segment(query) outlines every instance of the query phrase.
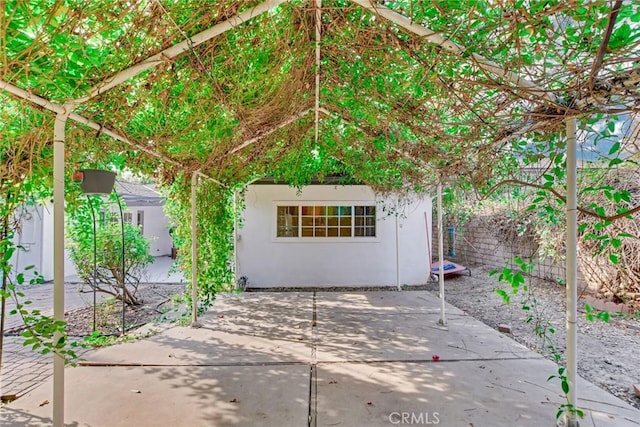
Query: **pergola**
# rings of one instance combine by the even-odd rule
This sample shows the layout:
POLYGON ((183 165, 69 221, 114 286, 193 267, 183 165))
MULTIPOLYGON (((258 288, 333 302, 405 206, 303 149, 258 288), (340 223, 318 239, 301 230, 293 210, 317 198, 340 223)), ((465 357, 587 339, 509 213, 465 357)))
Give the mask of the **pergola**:
MULTIPOLYGON (((632 1, 487 1, 441 2, 352 0, 172 1, 143 0, 130 2, 96 1, 79 4, 64 1, 8 2, 0 18, 2 56, 0 78, 3 121, 17 125, 0 129, 3 134, 3 179, 18 181, 31 171, 33 160, 50 161, 46 153, 53 128, 55 319, 63 319, 65 163, 78 162, 78 156, 96 161, 111 151, 131 151, 130 167, 160 173, 166 182, 191 176, 193 252, 196 248, 196 188, 200 179, 222 186, 235 186, 272 173, 304 181, 307 163, 338 163, 342 170, 380 191, 412 191, 462 179, 482 187, 508 168, 521 141, 543 143, 549 150, 566 151, 567 273, 567 371, 570 404, 576 403, 576 239, 576 126, 597 117, 621 114, 633 120, 640 110, 640 4, 632 1), (29 164, 21 167, 11 147, 28 147, 29 164)), ((53 417, 55 426, 63 425, 64 388, 63 359, 55 355, 53 417)), ((320 171, 329 172, 332 166, 320 166, 320 171)), ((577 423, 570 413, 569 426, 577 423)))

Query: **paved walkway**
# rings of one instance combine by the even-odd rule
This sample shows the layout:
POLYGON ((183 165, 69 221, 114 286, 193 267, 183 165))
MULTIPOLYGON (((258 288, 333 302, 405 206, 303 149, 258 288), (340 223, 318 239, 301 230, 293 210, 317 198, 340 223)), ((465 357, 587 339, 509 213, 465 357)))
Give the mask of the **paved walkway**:
MULTIPOLYGON (((0 395, 14 395, 21 396, 36 387, 52 375, 52 356, 37 353, 22 345, 23 339, 16 330, 24 325, 22 319, 16 315, 9 315, 6 320, 5 329, 6 330, 0 376, 0 395)), ((67 312, 93 305, 93 294, 87 286, 82 286, 79 282, 79 278, 73 275, 65 277, 65 311, 67 312)), ((52 315, 53 311, 53 282, 32 286, 25 286, 21 290, 25 295, 24 300, 32 301, 28 309, 39 309, 43 314, 52 315)), ((178 283, 184 280, 180 273, 169 272, 175 260, 168 257, 158 257, 148 268, 143 280, 148 283, 178 283)), ((15 307, 15 301, 10 298, 7 302, 7 313, 15 307)), ((89 350, 80 349, 78 353, 84 356, 89 350)), ((98 294, 98 301, 105 297, 102 294, 98 294)))
MULTIPOLYGON (((555 414, 562 401, 559 382, 547 382, 547 377, 555 373, 558 366, 449 305, 447 328, 438 326, 438 299, 426 290, 397 292, 311 293, 253 293, 221 295, 202 321, 202 328, 175 327, 141 341, 126 343, 92 352, 84 366, 66 369, 65 390, 66 423, 78 426, 308 426, 347 426, 438 425, 458 427, 507 426, 539 427, 555 425, 555 414)), ((578 385, 581 407, 587 413, 580 426, 638 427, 640 411, 582 379, 578 385)), ((0 424, 8 426, 42 426, 51 424, 52 385, 49 381, 1 410, 0 424)))

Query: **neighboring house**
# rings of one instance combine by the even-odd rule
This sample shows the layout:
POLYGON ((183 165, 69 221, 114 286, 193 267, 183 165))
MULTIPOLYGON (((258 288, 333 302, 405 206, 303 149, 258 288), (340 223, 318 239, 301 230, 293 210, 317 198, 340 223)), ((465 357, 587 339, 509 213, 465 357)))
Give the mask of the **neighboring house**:
POLYGON ((248 287, 313 286, 391 286, 425 284, 428 278, 428 256, 425 215, 431 228, 431 199, 426 197, 404 202, 377 197, 370 187, 362 185, 310 185, 298 190, 285 185, 275 185, 272 180, 263 180, 248 187, 245 196, 245 208, 243 226, 237 233, 237 277, 246 277, 248 287))
POLYGON ((17 247, 10 262, 14 266, 10 276, 13 281, 18 273, 24 273, 27 281, 33 277, 33 270, 24 271, 28 266, 35 266, 34 270, 44 276, 46 280, 53 280, 53 240, 53 209, 51 204, 24 206, 17 209, 14 216, 17 226, 13 241, 17 247))
MULTIPOLYGON (((23 271, 27 266, 34 265, 36 271, 43 275, 45 280, 53 280, 53 209, 51 204, 20 207, 16 212, 16 219, 20 225, 14 237, 15 244, 19 246, 10 262, 14 266, 12 278, 18 273, 23 271)), ((117 182, 115 189, 122 197, 126 205, 124 213, 124 220, 140 227, 143 235, 150 243, 150 254, 154 256, 170 256, 173 242, 169 232, 169 222, 163 210, 165 200, 153 186, 146 185, 117 182)), ((71 276, 76 274, 74 264, 66 253, 65 258, 65 276, 71 276)), ((109 207, 112 217, 119 222, 119 211, 117 205, 109 207)), ((96 212, 96 219, 106 218, 106 212, 96 212)))
MULTIPOLYGON (((123 182, 116 182, 115 189, 123 198, 128 209, 124 214, 125 221, 140 227, 143 235, 150 243, 150 254, 153 256, 170 256, 173 245, 173 241, 169 232, 169 222, 164 212, 163 208, 165 201, 164 197, 157 191, 153 185, 134 184, 123 182)), ((111 210, 117 212, 117 208, 111 210)))

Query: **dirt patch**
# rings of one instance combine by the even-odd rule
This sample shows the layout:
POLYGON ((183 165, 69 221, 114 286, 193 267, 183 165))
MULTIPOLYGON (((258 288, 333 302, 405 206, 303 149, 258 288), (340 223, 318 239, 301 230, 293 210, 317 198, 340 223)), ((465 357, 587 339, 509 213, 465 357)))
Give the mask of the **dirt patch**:
MULTIPOLYGON (((494 292, 497 287, 507 290, 507 284, 498 284, 494 277, 489 276, 490 268, 483 266, 472 268, 473 277, 459 276, 446 279, 445 297, 447 301, 495 329, 502 323, 511 326, 511 336, 517 341, 553 360, 552 356, 543 340, 532 331, 536 323, 543 328, 555 328, 555 334, 548 333, 558 351, 563 355, 566 349, 565 300, 565 288, 557 284, 535 279, 527 281, 535 298, 535 305, 529 312, 522 309, 520 303, 521 295, 513 295, 509 305, 505 305, 501 297, 494 292), (534 316, 533 320, 527 324, 528 316, 534 316)), ((608 324, 598 320, 589 321, 585 318, 584 301, 578 303, 579 310, 578 333, 578 367, 579 375, 629 403, 635 407, 640 409, 640 399, 634 395, 633 384, 640 384, 640 372, 637 368, 640 364, 640 313, 623 316, 613 316, 608 324)), ((435 291, 438 287, 438 283, 429 283, 429 289, 435 291)))
MULTIPOLYGON (((138 293, 143 304, 136 306, 127 306, 125 312, 125 322, 127 333, 147 323, 154 321, 170 320, 180 316, 181 312, 185 307, 181 298, 174 296, 184 294, 184 285, 178 284, 141 284, 138 289, 138 293)), ((103 335, 120 335, 122 331, 122 302, 110 297, 96 305, 95 315, 96 319, 96 330, 103 335)), ((93 328, 94 308, 91 306, 65 313, 68 334, 73 337, 85 337, 91 335, 93 328)))

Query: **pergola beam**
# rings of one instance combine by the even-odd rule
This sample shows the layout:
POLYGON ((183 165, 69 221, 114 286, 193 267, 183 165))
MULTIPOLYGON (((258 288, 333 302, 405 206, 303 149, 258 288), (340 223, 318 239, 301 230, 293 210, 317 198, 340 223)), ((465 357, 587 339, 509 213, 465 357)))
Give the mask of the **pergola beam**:
MULTIPOLYGON (((143 144, 138 143, 99 123, 90 120, 76 113, 70 113, 68 118, 124 143, 138 150, 185 170, 190 169, 178 161, 144 146, 143 144)), ((0 80, 0 88, 15 96, 40 106, 57 114, 62 114, 67 111, 63 105, 52 102, 33 94, 10 83, 0 80)), ((221 186, 225 186, 223 183, 209 176, 198 171, 197 174, 202 177, 210 180, 221 186)))
POLYGON ((140 74, 149 69, 153 68, 158 65, 172 60, 178 56, 215 37, 261 14, 271 10, 288 0, 268 0, 253 8, 219 23, 208 29, 203 31, 140 62, 109 77, 89 91, 89 95, 69 102, 76 104, 81 104, 103 93, 127 80, 140 74))
MULTIPOLYGON (((456 55, 460 56, 465 53, 467 49, 437 33, 421 25, 416 24, 406 17, 384 6, 377 4, 372 0, 352 0, 353 2, 370 11, 394 23, 419 36, 426 41, 435 44, 456 55)), ((474 53, 469 53, 469 55, 481 69, 494 75, 504 78, 518 87, 540 98, 543 98, 555 104, 556 100, 553 94, 530 81, 521 77, 515 73, 504 69, 497 63, 481 55, 474 53)))

